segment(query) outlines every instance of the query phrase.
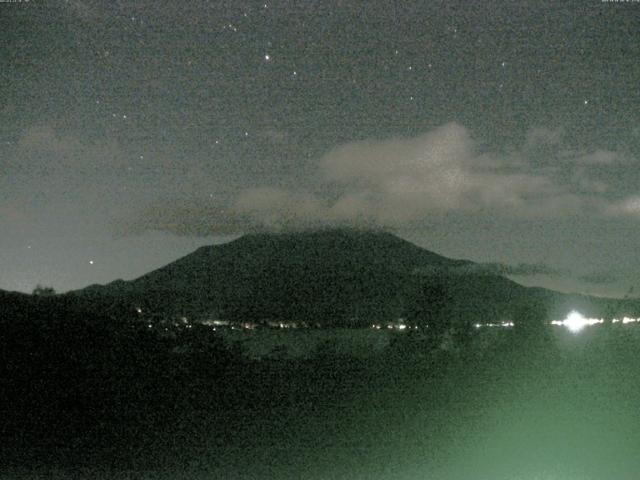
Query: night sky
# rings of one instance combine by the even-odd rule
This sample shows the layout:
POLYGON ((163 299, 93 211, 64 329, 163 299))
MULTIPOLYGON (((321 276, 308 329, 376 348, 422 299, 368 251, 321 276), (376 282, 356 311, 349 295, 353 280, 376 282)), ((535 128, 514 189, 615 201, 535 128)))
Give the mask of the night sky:
POLYGON ((442 255, 511 265, 518 281, 565 290, 617 295, 640 292, 640 3, 593 0, 516 2, 420 1, 164 1, 33 0, 0 4, 0 289, 29 291, 39 283, 63 291, 121 278, 132 279, 190 252, 198 246, 225 241, 246 232, 339 226, 382 227, 442 255))

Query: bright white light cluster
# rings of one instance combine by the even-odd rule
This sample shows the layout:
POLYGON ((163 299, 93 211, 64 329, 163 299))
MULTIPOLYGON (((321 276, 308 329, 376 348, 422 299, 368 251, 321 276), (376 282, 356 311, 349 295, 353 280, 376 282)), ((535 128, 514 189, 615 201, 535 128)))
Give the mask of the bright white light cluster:
POLYGON ((623 323, 621 324, 635 323, 640 322, 640 318, 636 318, 624 317, 621 319, 615 318, 610 322, 615 323, 623 323))
POLYGON ((497 327, 501 327, 506 328, 515 326, 514 325, 514 323, 510 321, 504 321, 506 322, 496 323, 477 323, 473 326, 477 329, 485 327, 491 327, 489 328, 497 327))
POLYGON ((551 322, 552 325, 563 326, 567 328, 573 332, 577 332, 581 331, 584 327, 599 324, 604 323, 604 319, 588 318, 584 317, 583 315, 576 311, 571 311, 564 320, 559 321, 555 320, 551 322))
POLYGON ((380 330, 385 328, 389 330, 396 330, 400 331, 409 330, 417 330, 420 328, 416 325, 408 325, 403 323, 391 322, 386 324, 372 324, 370 328, 376 330, 380 330))
MULTIPOLYGON (((585 327, 604 323, 604 319, 586 318, 583 315, 576 311, 571 311, 565 320, 555 320, 551 322, 552 325, 563 326, 574 332, 579 332, 585 327)), ((640 323, 640 318, 625 317, 621 318, 615 318, 611 320, 611 324, 623 323, 621 324, 640 323)))

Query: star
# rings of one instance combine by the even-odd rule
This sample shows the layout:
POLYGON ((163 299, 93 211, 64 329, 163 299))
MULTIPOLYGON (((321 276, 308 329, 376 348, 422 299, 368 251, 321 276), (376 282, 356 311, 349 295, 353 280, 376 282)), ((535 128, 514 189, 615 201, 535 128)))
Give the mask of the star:
POLYGON ((89 264, 92 265, 94 264, 94 261, 93 260, 89 260, 89 264))
POLYGON ((269 62, 271 60, 271 56, 269 54, 265 54, 264 57, 265 61, 269 62))

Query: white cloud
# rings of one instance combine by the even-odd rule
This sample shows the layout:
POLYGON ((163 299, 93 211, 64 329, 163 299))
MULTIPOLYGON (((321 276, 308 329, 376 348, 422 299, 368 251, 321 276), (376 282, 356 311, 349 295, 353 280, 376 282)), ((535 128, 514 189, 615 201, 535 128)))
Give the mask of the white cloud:
POLYGON ((593 165, 609 165, 614 163, 620 159, 620 156, 616 153, 611 151, 599 149, 591 153, 577 157, 576 160, 582 163, 593 165))
MULTIPOLYGON (((512 219, 554 217, 584 214, 599 214, 634 209, 635 202, 612 209, 603 194, 609 191, 608 185, 590 176, 591 166, 612 162, 616 156, 613 152, 598 150, 588 155, 571 154, 573 158, 579 159, 579 170, 572 162, 538 168, 533 160, 527 161, 526 149, 535 144, 553 144, 559 153, 561 132, 542 129, 531 131, 521 148, 509 153, 482 152, 466 128, 458 123, 450 123, 413 138, 359 141, 335 147, 319 159, 315 176, 306 182, 317 192, 331 192, 331 194, 313 193, 308 190, 267 186, 244 188, 225 200, 225 214, 230 220, 225 222, 217 213, 215 223, 242 228, 306 228, 327 225, 377 226, 399 228, 423 224, 433 218, 451 213, 473 215, 478 213, 512 219)), ((204 218, 215 208, 208 204, 204 209, 194 207, 189 217, 202 225, 213 225, 204 218)), ((178 231, 194 232, 185 222, 180 222, 178 231)))
POLYGON ((355 191, 370 197, 376 194, 383 200, 404 203, 408 202, 417 207, 424 208, 457 208, 464 202, 464 195, 470 186, 469 167, 474 155, 473 150, 474 145, 466 129, 458 124, 451 123, 413 139, 402 139, 372 142, 357 142, 338 147, 327 153, 321 161, 322 167, 328 180, 345 186, 351 192, 355 191))
POLYGON ((629 196, 618 202, 611 204, 607 210, 607 213, 614 216, 625 215, 631 215, 640 217, 640 196, 634 195, 636 196, 629 196))
POLYGON ((527 212, 545 204, 547 198, 565 194, 547 178, 526 172, 507 171, 508 159, 499 156, 479 153, 476 144, 464 127, 456 123, 450 123, 416 138, 380 141, 358 142, 335 148, 321 160, 326 179, 342 186, 346 193, 337 201, 336 208, 343 214, 358 208, 361 216, 372 217, 385 224, 391 224, 417 220, 433 212, 460 211, 474 211, 480 209, 517 209, 527 212))
POLYGON ((433 213, 460 212, 473 212, 482 209, 495 210, 507 215, 511 214, 537 216, 580 207, 580 197, 566 193, 546 177, 525 172, 504 172, 510 159, 479 153, 467 129, 456 123, 450 123, 415 138, 355 142, 333 148, 320 159, 321 184, 331 184, 340 194, 331 202, 314 195, 271 188, 249 189, 241 192, 235 202, 235 210, 271 227, 276 225, 359 224, 373 224, 385 226, 401 226, 422 221, 433 213))
POLYGON ((248 217, 250 223, 270 228, 277 228, 287 226, 312 226, 321 221, 326 212, 326 207, 319 197, 309 194, 292 192, 283 189, 268 187, 246 189, 241 192, 234 202, 232 210, 240 216, 248 217))

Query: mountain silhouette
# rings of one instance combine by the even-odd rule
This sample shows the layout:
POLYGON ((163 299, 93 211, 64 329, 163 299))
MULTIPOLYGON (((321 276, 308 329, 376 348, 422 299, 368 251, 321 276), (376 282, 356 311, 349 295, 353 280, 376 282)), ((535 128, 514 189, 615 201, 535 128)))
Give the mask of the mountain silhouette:
POLYGON ((574 308, 583 308, 585 314, 604 314, 608 311, 630 310, 629 302, 558 293, 545 289, 524 287, 494 272, 476 268, 472 261, 445 258, 386 232, 353 230, 322 230, 310 232, 249 234, 225 244, 202 247, 187 256, 131 281, 119 280, 103 286, 95 285, 69 295, 100 305, 102 309, 127 307, 158 315, 178 315, 239 320, 276 320, 301 321, 324 326, 364 326, 375 322, 403 318, 416 323, 460 322, 466 325, 480 321, 509 321, 524 319, 529 322, 561 315, 574 308))

